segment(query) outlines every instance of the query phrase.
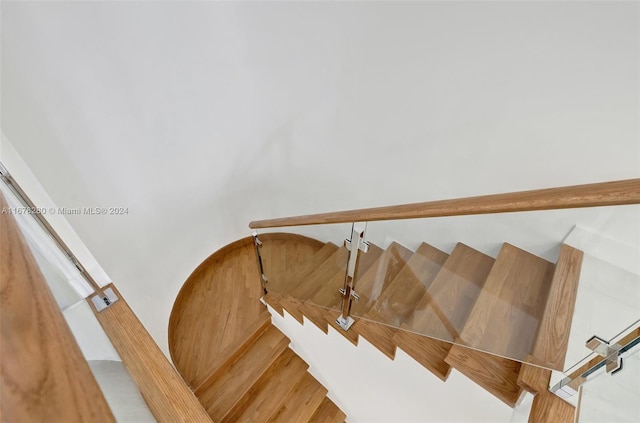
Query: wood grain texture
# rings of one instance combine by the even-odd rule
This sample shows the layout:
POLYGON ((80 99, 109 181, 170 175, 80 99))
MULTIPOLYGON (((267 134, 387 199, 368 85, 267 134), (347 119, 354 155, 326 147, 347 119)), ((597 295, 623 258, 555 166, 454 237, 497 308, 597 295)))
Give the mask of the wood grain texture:
POLYGON ((543 368, 527 364, 523 362, 518 377, 518 384, 530 393, 535 394, 546 391, 548 390, 551 376, 551 371, 543 368))
POLYGON ((547 295, 549 291, 554 265, 547 261, 505 242, 492 268, 462 331, 460 342, 470 347, 505 357, 522 361, 531 353, 543 314, 547 295))
POLYGON ((549 392, 541 392, 535 395, 529 416, 528 423, 573 423, 576 410, 574 406, 561 399, 561 398, 549 392))
POLYGON ((359 301, 353 303, 352 312, 355 322, 348 331, 344 331, 335 321, 342 312, 331 312, 328 318, 329 325, 357 347, 359 336, 363 333, 367 333, 366 339, 391 359, 395 358, 396 344, 392 341, 393 331, 367 319, 361 319, 357 317, 365 314, 371 308, 412 256, 413 252, 399 244, 392 242, 387 248, 357 281, 356 286, 356 291, 360 297, 359 301), (363 328, 362 333, 359 328, 363 328))
POLYGON ((211 369, 202 383, 193 390, 196 396, 208 387, 217 376, 222 369, 228 368, 235 357, 242 354, 252 346, 257 340, 261 336, 271 327, 271 319, 269 313, 265 313, 264 317, 260 317, 251 327, 247 328, 248 336, 244 339, 240 339, 240 341, 232 344, 220 351, 212 365, 211 369))
POLYGON ((364 315, 352 328, 378 349, 391 359, 395 358, 396 344, 392 341, 396 330, 408 319, 412 319, 415 303, 422 296, 433 280, 448 257, 447 254, 423 242, 414 254, 413 253, 400 269, 389 273, 392 281, 381 283, 384 288, 377 298, 371 298, 367 310, 364 315))
POLYGON ((287 348, 253 386, 249 390, 234 408, 221 422, 226 423, 241 422, 254 423, 267 422, 272 414, 278 410, 294 388, 306 373, 308 365, 290 349, 287 348))
POLYGON ((412 319, 416 302, 422 297, 448 257, 447 254, 423 242, 389 285, 363 317, 367 319, 394 327, 399 327, 408 319, 412 319))
POLYGON ((396 345, 433 374, 443 381, 446 381, 450 373, 451 367, 445 360, 453 344, 403 330, 399 330, 394 333, 393 341, 396 345))
POLYGON ((87 300, 95 315, 123 362, 133 380, 134 380, 154 417, 160 422, 210 422, 211 420, 183 379, 169 362, 117 289, 112 284, 107 287, 112 288, 119 299, 108 308, 100 312, 96 311, 92 302, 87 300))
MULTIPOLYGON (((269 281, 269 291, 282 295, 286 295, 300 285, 304 285, 308 276, 332 256, 339 248, 335 244, 328 242, 319 249, 309 258, 297 264, 294 271, 289 273, 284 273, 280 276, 276 277, 274 281, 269 281)), ((273 253, 278 253, 275 249, 273 253)))
POLYGON ((316 411, 325 398, 327 391, 311 374, 305 373, 278 410, 268 419, 269 423, 306 423, 316 411))
MULTIPOLYGON (((316 266, 303 265, 299 267, 297 272, 285 281, 283 289, 288 294, 286 299, 281 299, 280 304, 297 320, 302 324, 305 317, 320 329, 327 333, 329 324, 334 324, 328 317, 328 312, 332 310, 339 310, 341 302, 341 297, 338 290, 343 287, 348 255, 346 248, 338 248, 331 243, 315 254, 311 260, 316 266)), ((368 252, 360 254, 356 268, 355 285, 357 287, 360 279, 377 261, 384 251, 372 244, 368 252)))
POLYGON ((522 392, 522 388, 517 383, 521 365, 519 362, 491 355, 480 351, 474 350, 456 345, 454 345, 450 350, 448 355, 445 360, 448 364, 459 371, 499 399, 511 407, 515 406, 522 392))
POLYGON ((350 331, 357 325, 357 332, 364 338, 385 355, 392 360, 395 358, 396 350, 397 346, 393 339, 398 328, 388 326, 365 318, 360 318, 357 323, 353 325, 350 331))
POLYGON ((301 324, 304 324, 304 317, 303 308, 305 303, 292 297, 288 296, 283 296, 279 301, 285 311, 289 314, 301 324))
POLYGON ((336 319, 343 313, 339 310, 326 310, 326 318, 330 326, 347 340, 353 344, 354 346, 358 346, 359 337, 359 333, 355 327, 358 321, 357 317, 354 320, 356 321, 348 331, 344 331, 337 323, 336 319))
MULTIPOLYGON (((8 422, 36 422, 56 420, 68 422, 85 421, 115 422, 113 415, 59 308, 12 215, 0 214, 0 353, 0 420, 8 422)), ((0 192, 0 209, 8 206, 0 192)))
POLYGON ((289 339, 273 326, 270 326, 247 350, 234 356, 225 366, 219 368, 213 376, 208 379, 208 383, 202 385, 196 392, 198 398, 214 421, 222 421, 227 414, 231 412, 244 396, 286 349, 289 343, 289 339))
POLYGON ((329 398, 325 398, 310 419, 308 423, 341 423, 345 421, 346 416, 329 398))
POLYGON ((262 228, 323 224, 405 219, 512 212, 605 206, 635 204, 640 204, 640 179, 626 180, 544 189, 453 199, 392 206, 352 210, 254 221, 248 225, 252 229, 262 228))
MULTIPOLYGON (((304 324, 304 319, 303 312, 299 309, 303 302, 296 300, 301 294, 297 294, 295 299, 290 293, 301 285, 309 289, 315 282, 309 282, 309 275, 326 262, 335 254, 339 247, 332 243, 327 243, 322 248, 315 252, 311 258, 302 263, 297 266, 294 271, 281 278, 278 285, 275 289, 278 293, 278 304, 284 309, 301 324, 304 324)), ((273 294, 274 289, 266 296, 268 297, 273 294)))
POLYGON ((563 243, 555 268, 545 308, 539 326, 534 348, 532 353, 531 362, 537 365, 561 371, 565 369, 565 358, 568 347, 569 337, 577 295, 583 256, 583 252, 563 243))
MULTIPOLYGON (((323 330, 327 332, 326 310, 341 310, 342 297, 338 290, 344 286, 344 282, 346 270, 346 264, 335 276, 328 280, 320 283, 311 280, 306 283, 318 283, 318 288, 308 299, 302 299, 308 303, 321 306, 315 309, 321 311, 318 313, 313 313, 305 315, 323 330)), ((365 275, 368 271, 378 260, 383 253, 381 249, 375 245, 371 244, 368 253, 360 253, 357 263, 354 280, 354 290, 358 291, 360 284, 361 275, 365 275)))
POLYGON ((318 291, 325 287, 334 287, 337 292, 338 288, 342 287, 348 258, 348 251, 345 247, 341 247, 309 274, 295 287, 288 292, 290 296, 298 300, 304 301, 311 300, 318 291))
POLYGON ((352 314, 356 316, 363 316, 374 304, 404 266, 413 254, 412 251, 393 241, 382 253, 366 272, 358 279, 355 289, 360 298, 358 301, 353 303, 352 310, 352 314))
MULTIPOLYGON (((194 389, 201 384, 220 360, 220 352, 244 341, 252 325, 263 315, 268 313, 265 306, 259 301, 263 293, 261 288, 252 237, 247 237, 232 243, 215 252, 194 270, 182 287, 174 303, 169 322, 169 348, 174 364, 187 383, 194 389)), ((316 240, 298 235, 274 233, 259 236, 263 243, 262 252, 265 271, 270 279, 269 284, 277 284, 281 277, 305 262, 324 245, 316 240), (277 258, 276 250, 280 252, 281 258, 277 258)))
POLYGON ((280 316, 284 317, 284 309, 281 303, 282 296, 280 294, 272 292, 268 292, 268 294, 263 296, 263 300, 265 301, 267 305, 274 309, 280 316))
POLYGON ((260 249, 261 253, 264 272, 268 278, 267 289, 282 293, 281 284, 290 282, 289 275, 307 264, 310 258, 323 249, 332 248, 331 244, 327 245, 315 239, 294 234, 286 233, 268 233, 259 235, 263 245, 260 249))
MULTIPOLYGON (((302 302, 298 309, 304 316, 308 320, 326 334, 328 333, 328 327, 329 323, 327 317, 327 312, 332 310, 316 304, 312 302, 302 302)), ((332 311, 338 311, 337 307, 332 311)))
POLYGON ((402 325, 403 329, 419 333, 442 340, 452 342, 459 337, 467 321, 469 315, 481 291, 494 263, 494 259, 480 252, 461 243, 458 243, 423 296, 416 304, 412 318, 404 321, 402 325))
MULTIPOLYGON (((270 315, 258 301, 262 294, 252 238, 245 238, 221 249, 201 264, 183 286, 172 312, 173 335, 170 346, 175 357, 180 357, 180 367, 192 372, 192 381, 202 381, 196 385, 195 393, 213 420, 224 422, 241 421, 254 422, 267 421, 277 415, 313 415, 327 392, 322 386, 319 390, 322 398, 317 399, 318 394, 312 395, 306 406, 297 406, 295 412, 285 405, 302 379, 310 377, 306 372, 307 365, 288 348, 289 340, 270 323, 270 315), (195 359, 188 355, 199 348, 203 350, 195 359)), ((263 265, 269 279, 269 292, 264 300, 286 310, 295 302, 297 308, 305 303, 275 292, 279 290, 287 292, 306 280, 306 274, 315 268, 309 262, 323 262, 339 249, 333 244, 325 245, 315 240, 297 235, 273 233, 261 235, 263 265)), ((298 394, 303 396, 309 394, 310 387, 306 385, 298 394)))

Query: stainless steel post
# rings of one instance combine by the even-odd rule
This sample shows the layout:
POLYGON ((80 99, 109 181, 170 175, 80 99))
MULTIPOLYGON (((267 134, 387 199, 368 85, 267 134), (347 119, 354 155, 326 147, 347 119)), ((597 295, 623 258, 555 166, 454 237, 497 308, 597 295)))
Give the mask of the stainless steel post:
POLYGON ((268 293, 266 283, 267 285, 268 280, 264 272, 260 248, 262 246, 262 242, 259 240, 257 231, 254 231, 252 234, 254 242, 254 245, 257 261, 261 284, 263 291, 265 295, 268 293))
POLYGON ((357 263, 360 251, 367 252, 370 244, 364 241, 365 228, 359 226, 354 223, 352 226, 351 238, 345 241, 345 247, 349 250, 349 254, 346 271, 344 285, 339 291, 342 296, 342 303, 341 305, 342 313, 335 322, 345 331, 350 328, 354 321, 350 314, 352 303, 355 299, 356 302, 359 298, 354 289, 354 282, 357 263))

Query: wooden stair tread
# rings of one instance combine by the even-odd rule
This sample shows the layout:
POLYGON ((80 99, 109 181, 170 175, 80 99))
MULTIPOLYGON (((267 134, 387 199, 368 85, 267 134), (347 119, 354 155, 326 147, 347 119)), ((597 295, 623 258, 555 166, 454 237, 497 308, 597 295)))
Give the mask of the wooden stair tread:
POLYGON ((408 316, 411 320, 416 301, 422 297, 448 257, 447 254, 425 243, 422 243, 371 308, 364 317, 374 321, 382 323, 399 328, 408 316))
POLYGON ((396 345, 424 367, 445 382, 450 373, 451 366, 445 360, 453 344, 402 330, 397 330, 393 337, 393 341, 396 345))
POLYGON ((195 393, 198 398, 208 413, 214 420, 218 421, 226 415, 253 385, 267 370, 278 357, 286 350, 290 340, 276 328, 271 325, 247 350, 241 352, 228 361, 213 374, 209 378, 206 382, 201 385, 195 393))
POLYGON ((278 301, 281 306, 295 319, 301 324, 304 324, 304 315, 300 308, 303 302, 289 296, 282 296, 278 301))
POLYGON ((423 296, 425 291, 439 271, 440 267, 447 260, 447 254, 423 242, 416 252, 407 260, 405 265, 398 271, 366 313, 362 319, 353 326, 359 334, 391 359, 395 358, 396 345, 393 341, 393 337, 397 328, 407 319, 412 319, 415 301, 423 296))
POLYGON ((206 385, 211 383, 210 378, 214 377, 221 367, 238 355, 243 353, 253 345, 255 341, 271 327, 271 315, 269 312, 265 311, 254 324, 247 329, 249 336, 245 339, 230 345, 220 352, 212 364, 207 376, 204 380, 202 384, 194 389, 194 392, 201 392, 206 385))
POLYGON ((335 329, 338 333, 344 337, 355 346, 359 345, 358 344, 359 336, 359 332, 357 329, 359 319, 355 319, 356 321, 351 327, 348 331, 343 330, 336 322, 338 318, 341 314, 341 311, 337 310, 326 310, 328 324, 335 329))
POLYGON ((547 391, 543 391, 535 395, 529 416, 528 423, 547 423, 551 422, 556 423, 573 423, 576 410, 574 406, 568 403, 559 397, 552 393, 547 391))
POLYGON ((272 423, 306 423, 316 411, 324 399, 328 391, 309 373, 305 373, 294 388, 289 394, 280 408, 267 420, 272 423))
POLYGON ((459 371, 489 392, 504 402, 511 407, 515 406, 522 392, 522 387, 518 385, 518 377, 521 365, 519 362, 499 357, 482 352, 463 347, 457 345, 453 345, 444 361, 459 371))
POLYGON ((462 243, 458 243, 417 305, 412 321, 406 321, 401 327, 410 331, 424 334, 439 339, 452 342, 459 337, 488 276, 495 261, 494 259, 462 243))
POLYGON ((583 256, 583 252, 570 246, 563 244, 555 268, 544 310, 539 326, 531 361, 535 364, 560 371, 564 370, 565 358, 568 347, 569 334, 573 317, 583 256))
POLYGON ((279 409, 289 394, 306 373, 309 366, 288 347, 273 363, 260 378, 244 395, 236 404, 220 421, 223 423, 240 422, 255 423, 268 421, 271 415, 279 409))
MULTIPOLYGON (((329 310, 327 319, 330 326, 352 343, 357 346, 360 333, 359 328, 361 319, 357 317, 363 315, 375 302, 380 294, 386 289, 397 274, 406 264, 413 252, 400 244, 394 242, 389 245, 356 283, 356 291, 361 299, 352 305, 352 315, 356 321, 348 331, 344 331, 335 321, 342 313, 329 310)), ((387 342, 373 344, 392 359, 395 354, 395 346, 387 342)), ((375 333, 370 333, 369 342, 378 340, 375 333)), ((363 322, 363 326, 368 324, 363 322)))
POLYGON ((393 241, 387 249, 383 251, 376 261, 358 280, 356 286, 356 291, 360 298, 352 307, 352 313, 356 316, 362 316, 367 312, 406 264, 413 252, 405 247, 393 241))
POLYGON ((263 245, 260 250, 264 273, 268 278, 266 289, 283 294, 288 288, 289 280, 289 276, 295 273, 300 267, 305 266, 310 259, 326 246, 326 244, 317 240, 285 233, 267 233, 259 235, 263 245))
POLYGON ((548 391, 551 375, 551 371, 549 370, 524 363, 522 363, 517 382, 519 385, 532 394, 548 391))
POLYGON ((316 411, 309 420, 310 423, 341 423, 345 421, 346 415, 328 398, 326 396, 316 411))
POLYGON ((281 316, 284 317, 284 309, 281 303, 282 295, 278 293, 274 293, 273 291, 269 291, 267 295, 263 296, 263 300, 281 316))
POLYGON ((319 267, 324 262, 336 252, 340 248, 331 242, 328 242, 320 249, 308 260, 303 264, 299 265, 294 271, 282 279, 282 287, 281 294, 285 294, 296 288, 300 284, 304 283, 305 278, 319 267))
MULTIPOLYGON (((330 275, 337 269, 337 265, 329 261, 332 257, 341 261, 344 254, 344 250, 339 257, 334 255, 340 250, 335 244, 329 242, 316 252, 307 263, 301 266, 294 272, 283 280, 280 294, 288 299, 306 299, 308 295, 304 293, 308 291, 313 292, 317 284, 317 280, 310 280, 313 273, 322 272, 321 267, 330 275)), ((279 302, 287 312, 303 325, 303 313, 298 309, 296 301, 281 301, 279 302)))
POLYGON ((296 286, 289 291, 289 295, 296 299, 303 300, 311 299, 316 292, 329 281, 340 278, 340 274, 344 275, 349 251, 344 247, 340 247, 310 273, 296 286))
MULTIPOLYGON (((326 311, 330 309, 339 310, 342 298, 338 290, 343 287, 346 269, 346 262, 344 267, 341 271, 336 273, 329 279, 320 283, 318 288, 308 302, 319 307, 315 308, 306 307, 305 309, 311 311, 304 315, 327 334, 328 322, 326 318, 326 311)), ((383 252, 379 247, 371 244, 368 252, 360 255, 358 261, 356 269, 354 285, 357 293, 360 275, 366 274, 367 272, 379 258, 383 252)))
MULTIPOLYGON (((341 273, 338 273, 331 279, 321 283, 319 288, 310 299, 310 302, 328 308, 339 308, 341 301, 341 297, 338 290, 344 286, 344 282, 346 270, 346 263, 341 273)), ((368 271, 378 260, 383 253, 383 250, 376 246, 371 244, 367 253, 361 253, 357 263, 354 284, 357 293, 360 285, 360 275, 365 275, 368 271)))
MULTIPOLYGON (((328 327, 329 323, 327 315, 327 312, 332 311, 332 310, 312 302, 301 302, 298 306, 298 310, 310 321, 317 327, 325 333, 328 333, 328 327)), ((339 313, 336 306, 335 311, 339 313)))
POLYGON ((394 335, 397 329, 380 323, 363 318, 358 320, 349 331, 356 329, 360 336, 364 337, 369 342, 388 357, 393 360, 395 356, 397 346, 393 340, 394 335))
POLYGON ((542 318, 554 268, 554 264, 509 244, 505 243, 502 248, 469 316, 460 337, 462 343, 478 349, 502 356, 521 360, 531 353, 539 324, 542 318))
MULTIPOLYGON (((574 306, 582 252, 564 245, 557 266, 505 242, 496 260, 461 243, 457 244, 450 256, 423 242, 415 253, 394 242, 384 252, 374 245, 371 252, 360 256, 355 285, 361 301, 353 304, 352 313, 357 322, 346 333, 336 324, 341 300, 338 290, 343 283, 348 251, 329 243, 291 275, 280 279, 289 287, 286 296, 276 296, 266 301, 276 309, 293 310, 292 315, 304 316, 327 333, 329 324, 356 346, 360 335, 393 360, 398 346, 444 382, 453 367, 510 406, 515 406, 524 388, 536 394, 537 410, 532 409, 530 422, 549 421, 551 408, 558 407, 560 419, 574 414, 573 407, 563 401, 556 405, 547 390, 550 371, 517 362, 524 359, 536 364, 545 359, 546 367, 563 361, 566 347, 552 348, 559 343, 563 345, 574 306), (561 314, 562 322, 556 322, 552 314, 561 314), (570 296, 569 304, 563 303, 562 297, 570 296), (451 342, 470 345, 472 349, 451 342)), ((346 416, 326 396, 326 390, 306 370, 308 366, 298 357, 289 357, 285 351, 261 374, 257 380, 228 411, 223 421, 265 421, 265 410, 269 410, 268 421, 343 422, 346 416), (294 378, 279 370, 284 362, 299 362, 294 378), (275 390, 278 398, 266 394, 275 390)))

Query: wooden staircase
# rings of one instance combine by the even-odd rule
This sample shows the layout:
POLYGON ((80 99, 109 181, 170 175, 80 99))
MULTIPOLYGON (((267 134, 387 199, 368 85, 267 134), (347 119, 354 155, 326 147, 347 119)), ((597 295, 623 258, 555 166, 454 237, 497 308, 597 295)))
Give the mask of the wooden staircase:
POLYGON ((220 366, 213 370, 200 386, 195 389, 194 393, 214 422, 324 422, 328 423, 343 422, 346 416, 333 402, 326 397, 327 391, 307 370, 309 366, 288 347, 290 340, 271 324, 270 313, 264 312, 261 324, 252 332, 247 334, 246 340, 221 361, 220 366))
MULTIPOLYGON (((169 325, 169 346, 174 364, 214 423, 238 422, 257 423, 262 422, 335 423, 344 422, 346 416, 327 396, 327 390, 307 371, 309 366, 289 346, 290 340, 271 323, 271 315, 259 300, 262 294, 260 285, 256 284, 255 255, 252 239, 246 238, 228 245, 212 255, 195 270, 183 286, 174 304, 169 325)), ((308 238, 289 234, 281 234, 268 240, 281 254, 276 263, 269 262, 272 270, 279 274, 288 272, 294 267, 301 268, 324 244, 308 238), (294 250, 295 254, 287 257, 286 249, 294 250)))
MULTIPOLYGON (((305 262, 285 274, 269 273, 269 293, 263 299, 282 316, 284 310, 303 324, 304 317, 326 333, 330 325, 356 346, 361 335, 389 358, 395 358, 396 349, 400 348, 445 382, 452 367, 513 408, 524 390, 536 395, 529 422, 573 422, 574 407, 547 391, 550 371, 502 357, 518 357, 530 363, 560 367, 564 363, 581 262, 582 252, 563 244, 558 262, 554 264, 505 242, 496 259, 460 243, 448 254, 424 243, 414 252, 394 242, 385 251, 372 244, 368 253, 360 255, 355 286, 360 299, 353 307, 355 322, 348 332, 336 326, 341 299, 337 289, 342 286, 347 258, 346 248, 327 243, 305 262)), ((266 241, 264 251, 268 251, 270 247, 266 241)))
POLYGON ((330 325, 356 346, 361 335, 392 360, 399 347, 441 380, 446 381, 452 369, 460 372, 508 405, 515 406, 524 390, 535 395, 530 423, 571 422, 575 408, 547 391, 551 371, 465 347, 465 342, 474 342, 481 347, 506 355, 523 354, 522 361, 552 367, 563 364, 577 287, 582 252, 563 245, 557 264, 553 264, 506 243, 495 259, 460 243, 448 254, 424 243, 414 252, 394 242, 384 250, 374 245, 359 259, 355 286, 361 300, 352 307, 357 320, 346 333, 335 324, 341 299, 337 290, 342 285, 347 257, 345 248, 293 234, 273 233, 261 236, 264 269, 269 278, 269 293, 265 297, 256 279, 254 246, 250 238, 237 241, 219 250, 201 264, 184 284, 174 304, 169 325, 169 346, 174 364, 213 420, 217 422, 343 422, 347 416, 326 396, 331 394, 308 372, 308 365, 289 348, 289 339, 271 325, 271 317, 259 300, 262 296, 280 315, 286 311, 301 322, 308 320, 327 333, 330 325), (422 331, 440 339, 423 336, 422 331), (532 318, 523 318, 522 309, 532 318))

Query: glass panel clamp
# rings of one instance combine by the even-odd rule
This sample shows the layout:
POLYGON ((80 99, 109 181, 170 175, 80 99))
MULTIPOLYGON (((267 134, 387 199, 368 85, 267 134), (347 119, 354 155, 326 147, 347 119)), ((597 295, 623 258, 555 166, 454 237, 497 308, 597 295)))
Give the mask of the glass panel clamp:
POLYGON ((612 345, 608 342, 594 335, 586 343, 586 347, 597 354, 606 359, 606 372, 613 374, 621 370, 623 365, 622 362, 622 358, 620 355, 621 345, 617 344, 612 345))
POLYGON ((109 307, 118 300, 118 298, 112 288, 108 288, 103 291, 104 295, 105 296, 95 295, 90 299, 98 312, 100 312, 109 307))

